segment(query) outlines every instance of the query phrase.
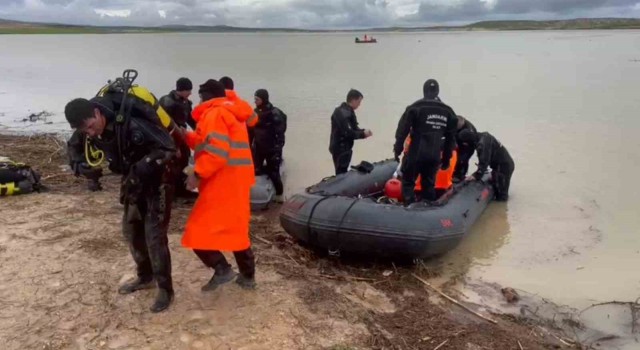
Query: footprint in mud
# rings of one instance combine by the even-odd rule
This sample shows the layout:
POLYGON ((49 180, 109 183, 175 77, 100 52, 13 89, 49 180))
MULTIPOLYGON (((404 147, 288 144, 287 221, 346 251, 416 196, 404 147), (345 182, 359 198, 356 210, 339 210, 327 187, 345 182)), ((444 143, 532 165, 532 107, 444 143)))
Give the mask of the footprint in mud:
POLYGON ((384 313, 392 313, 396 312, 396 308, 388 296, 384 293, 376 289, 369 284, 364 282, 359 282, 359 283, 336 287, 336 292, 344 296, 349 300, 369 310, 384 313))

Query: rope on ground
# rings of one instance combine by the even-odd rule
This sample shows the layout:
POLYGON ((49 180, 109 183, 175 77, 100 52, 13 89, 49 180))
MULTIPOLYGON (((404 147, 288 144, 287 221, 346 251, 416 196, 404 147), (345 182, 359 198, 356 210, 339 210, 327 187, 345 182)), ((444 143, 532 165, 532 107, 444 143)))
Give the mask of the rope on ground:
POLYGON ((440 344, 433 349, 436 350, 437 350, 444 346, 447 342, 448 344, 449 339, 448 339, 444 341, 440 344))
POLYGON ((478 317, 494 324, 497 324, 497 321, 482 315, 462 304, 453 298, 447 295, 438 289, 433 286, 429 283, 418 276, 412 273, 412 276, 439 294, 446 299, 478 317))

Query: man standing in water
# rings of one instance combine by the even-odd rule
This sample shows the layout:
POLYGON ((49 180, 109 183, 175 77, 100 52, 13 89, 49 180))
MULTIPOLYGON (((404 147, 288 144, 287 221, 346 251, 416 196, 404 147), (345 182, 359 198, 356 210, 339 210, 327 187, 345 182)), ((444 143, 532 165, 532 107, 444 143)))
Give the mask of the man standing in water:
POLYGON ((515 168, 515 163, 504 145, 488 132, 484 132, 478 133, 467 130, 462 132, 459 137, 463 144, 477 151, 479 161, 477 170, 468 179, 473 180, 480 181, 490 166, 492 171, 490 180, 494 188, 496 201, 507 201, 509 197, 508 193, 510 185, 510 181, 515 168))
POLYGON ((357 118, 355 112, 362 102, 363 97, 362 93, 352 88, 347 95, 346 101, 335 109, 331 117, 331 133, 329 150, 332 155, 336 175, 347 173, 353 153, 353 147, 355 139, 363 139, 372 136, 371 130, 359 128, 357 118))
MULTIPOLYGON (((176 147, 171 135, 160 122, 158 115, 152 105, 133 95, 128 94, 128 87, 118 89, 109 87, 100 97, 95 97, 90 100, 79 98, 70 101, 65 108, 65 116, 71 127, 91 138, 91 144, 103 152, 110 163, 109 168, 116 173, 122 174, 120 201, 124 206, 122 229, 124 235, 128 242, 130 251, 137 266, 137 279, 119 287, 119 294, 129 294, 142 289, 151 288, 155 279, 158 289, 156 299, 150 309, 153 313, 162 311, 169 307, 174 295, 171 273, 171 262, 167 234, 170 217, 174 182, 172 176, 174 172, 173 165, 176 155, 176 147)), ((69 152, 80 156, 73 161, 81 161, 85 158, 83 143, 75 142, 75 148, 69 152)))
POLYGON ((404 200, 406 205, 410 204, 415 201, 414 187, 417 176, 421 175, 422 201, 432 201, 436 199, 435 185, 436 175, 439 169, 449 169, 451 156, 455 146, 455 135, 457 124, 457 118, 455 112, 447 105, 439 101, 439 83, 433 79, 428 79, 423 86, 424 98, 417 101, 407 107, 399 122, 396 132, 396 141, 394 147, 394 155, 397 160, 403 150, 404 143, 408 135, 411 134, 411 143, 405 160, 402 165, 403 180, 402 191, 404 200))

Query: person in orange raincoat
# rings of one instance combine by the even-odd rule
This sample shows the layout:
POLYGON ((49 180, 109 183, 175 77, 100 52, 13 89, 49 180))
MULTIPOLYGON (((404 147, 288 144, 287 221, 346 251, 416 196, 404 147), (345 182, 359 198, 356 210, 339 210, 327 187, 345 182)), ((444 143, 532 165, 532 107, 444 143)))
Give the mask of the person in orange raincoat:
MULTIPOLYGON (((435 187, 436 191, 446 191, 452 186, 453 182, 453 176, 455 169, 453 166, 451 166, 445 170, 439 169, 436 175, 435 187)), ((419 174, 415 183, 414 191, 420 192, 422 191, 421 182, 421 178, 419 174)), ((407 154, 409 147, 411 143, 411 136, 407 136, 406 141, 405 139, 403 154, 407 154)), ((451 164, 456 164, 457 160, 457 151, 453 150, 451 158, 451 164)))
MULTIPOLYGON (((253 127, 257 124, 258 120, 258 116, 255 112, 251 105, 245 100, 241 98, 237 94, 234 89, 234 82, 229 76, 225 76, 220 79, 220 83, 222 83, 225 89, 225 93, 226 97, 229 101, 233 102, 239 113, 248 113, 249 115, 246 124, 249 128, 253 127)), ((250 136, 250 142, 251 140, 251 134, 250 136)))
POLYGON ((197 124, 196 131, 186 133, 187 144, 195 151, 193 172, 188 175, 187 184, 189 189, 198 188, 199 195, 187 222, 182 240, 182 245, 193 250, 203 263, 215 271, 210 281, 202 287, 202 291, 210 291, 225 283, 230 282, 236 276, 228 262, 220 251, 233 251, 241 275, 235 280, 242 288, 255 288, 255 260, 249 237, 250 203, 250 189, 255 181, 253 164, 249 145, 246 125, 247 115, 234 113, 234 104, 226 99, 223 85, 212 78, 200 87, 201 104, 194 109, 193 117, 197 124))

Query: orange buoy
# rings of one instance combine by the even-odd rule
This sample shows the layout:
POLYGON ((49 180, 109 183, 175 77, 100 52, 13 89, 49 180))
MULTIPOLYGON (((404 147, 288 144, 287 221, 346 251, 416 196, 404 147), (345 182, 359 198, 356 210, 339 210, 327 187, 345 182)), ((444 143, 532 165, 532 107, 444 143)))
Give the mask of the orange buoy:
POLYGON ((401 201, 402 197, 402 185, 401 181, 395 178, 392 178, 386 182, 384 190, 384 193, 386 197, 401 201))

